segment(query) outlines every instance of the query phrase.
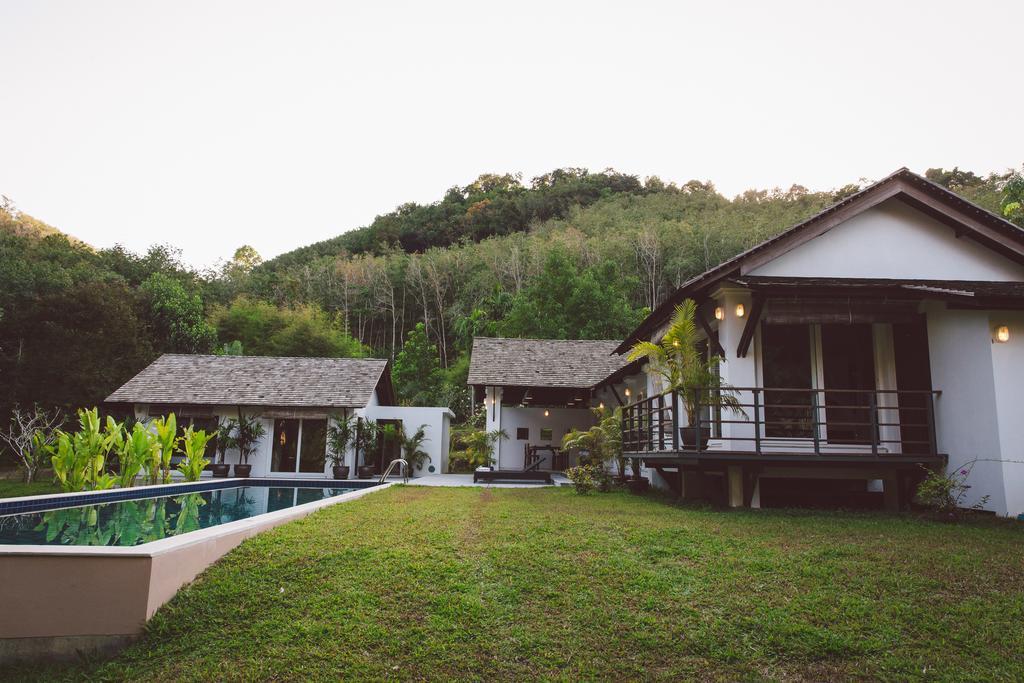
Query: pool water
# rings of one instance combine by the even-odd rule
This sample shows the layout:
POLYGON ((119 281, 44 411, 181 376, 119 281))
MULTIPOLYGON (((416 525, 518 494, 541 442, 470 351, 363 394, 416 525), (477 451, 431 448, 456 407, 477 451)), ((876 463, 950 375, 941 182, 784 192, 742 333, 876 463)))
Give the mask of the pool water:
POLYGON ((322 488, 306 486, 238 486, 155 497, 114 501, 105 503, 0 516, 0 544, 35 545, 120 546, 134 546, 280 510, 348 493, 357 488, 322 488))

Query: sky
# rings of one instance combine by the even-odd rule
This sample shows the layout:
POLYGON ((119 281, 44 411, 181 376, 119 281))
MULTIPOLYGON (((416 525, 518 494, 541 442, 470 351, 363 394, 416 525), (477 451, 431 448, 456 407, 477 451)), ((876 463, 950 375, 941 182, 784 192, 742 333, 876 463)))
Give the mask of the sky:
POLYGON ((667 181, 710 180, 728 197, 750 188, 803 186, 821 190, 885 175, 899 168, 960 167, 983 173, 1021 166, 1024 156, 1019 130, 1024 97, 1019 79, 1024 3, 1006 1, 676 2, 480 2, 154 1, 0 0, 0 190, 23 211, 101 248, 120 243, 137 252, 155 243, 172 243, 196 267, 208 266, 250 243, 266 258, 362 226, 406 201, 436 202, 450 186, 466 185, 482 173, 522 172, 524 180, 559 167, 608 168, 667 181))

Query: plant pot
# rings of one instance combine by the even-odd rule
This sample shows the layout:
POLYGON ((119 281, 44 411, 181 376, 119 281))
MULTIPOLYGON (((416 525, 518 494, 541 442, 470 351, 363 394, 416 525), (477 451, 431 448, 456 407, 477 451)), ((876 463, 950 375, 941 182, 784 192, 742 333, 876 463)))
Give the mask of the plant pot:
POLYGON ((629 490, 633 493, 643 493, 649 489, 649 480, 645 478, 635 478, 629 480, 628 484, 629 490))
POLYGON ((332 469, 333 478, 339 480, 345 480, 349 478, 350 467, 346 465, 334 465, 332 469))
POLYGON ((372 465, 360 465, 357 471, 359 479, 369 479, 374 477, 376 467, 372 465))
POLYGON ((234 477, 248 478, 250 476, 252 467, 251 464, 234 464, 234 477))
POLYGON ((213 478, 224 478, 228 477, 230 470, 230 464, 224 463, 215 463, 210 466, 213 478))
MULTIPOLYGON (((684 427, 680 429, 684 449, 697 449, 697 431, 695 427, 684 427)), ((710 436, 706 429, 701 431, 701 440, 700 449, 702 450, 707 448, 710 436)))

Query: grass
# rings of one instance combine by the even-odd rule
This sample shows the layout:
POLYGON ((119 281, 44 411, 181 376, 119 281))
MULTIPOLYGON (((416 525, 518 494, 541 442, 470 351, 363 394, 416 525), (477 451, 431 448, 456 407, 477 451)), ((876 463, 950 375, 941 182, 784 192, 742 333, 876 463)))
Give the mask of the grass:
POLYGON ((28 484, 20 480, 8 479, 0 479, 0 499, 34 495, 41 495, 51 493, 59 493, 61 489, 48 479, 39 480, 28 484))
POLYGON ((468 679, 477 680, 578 679, 830 680, 843 679, 931 680, 1020 680, 1024 675, 1024 532, 1019 524, 988 522, 955 525, 870 513, 717 510, 678 507, 655 498, 618 493, 580 497, 565 489, 506 489, 397 487, 319 512, 246 541, 181 592, 150 621, 145 637, 114 660, 9 672, 18 680, 209 680, 468 679))

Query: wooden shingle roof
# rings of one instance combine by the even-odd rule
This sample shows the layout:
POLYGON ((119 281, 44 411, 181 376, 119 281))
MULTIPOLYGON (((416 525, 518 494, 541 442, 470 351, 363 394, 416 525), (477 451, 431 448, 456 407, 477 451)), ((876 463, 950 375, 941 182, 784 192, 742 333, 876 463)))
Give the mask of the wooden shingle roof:
POLYGON ((479 337, 474 339, 468 381, 472 386, 510 386, 588 388, 595 386, 628 364, 626 357, 612 354, 620 342, 612 340, 553 340, 479 337))
POLYGON ((214 405, 361 408, 368 403, 378 385, 382 385, 382 402, 389 402, 391 387, 387 360, 374 359, 232 356, 164 354, 108 397, 106 402, 214 405))

